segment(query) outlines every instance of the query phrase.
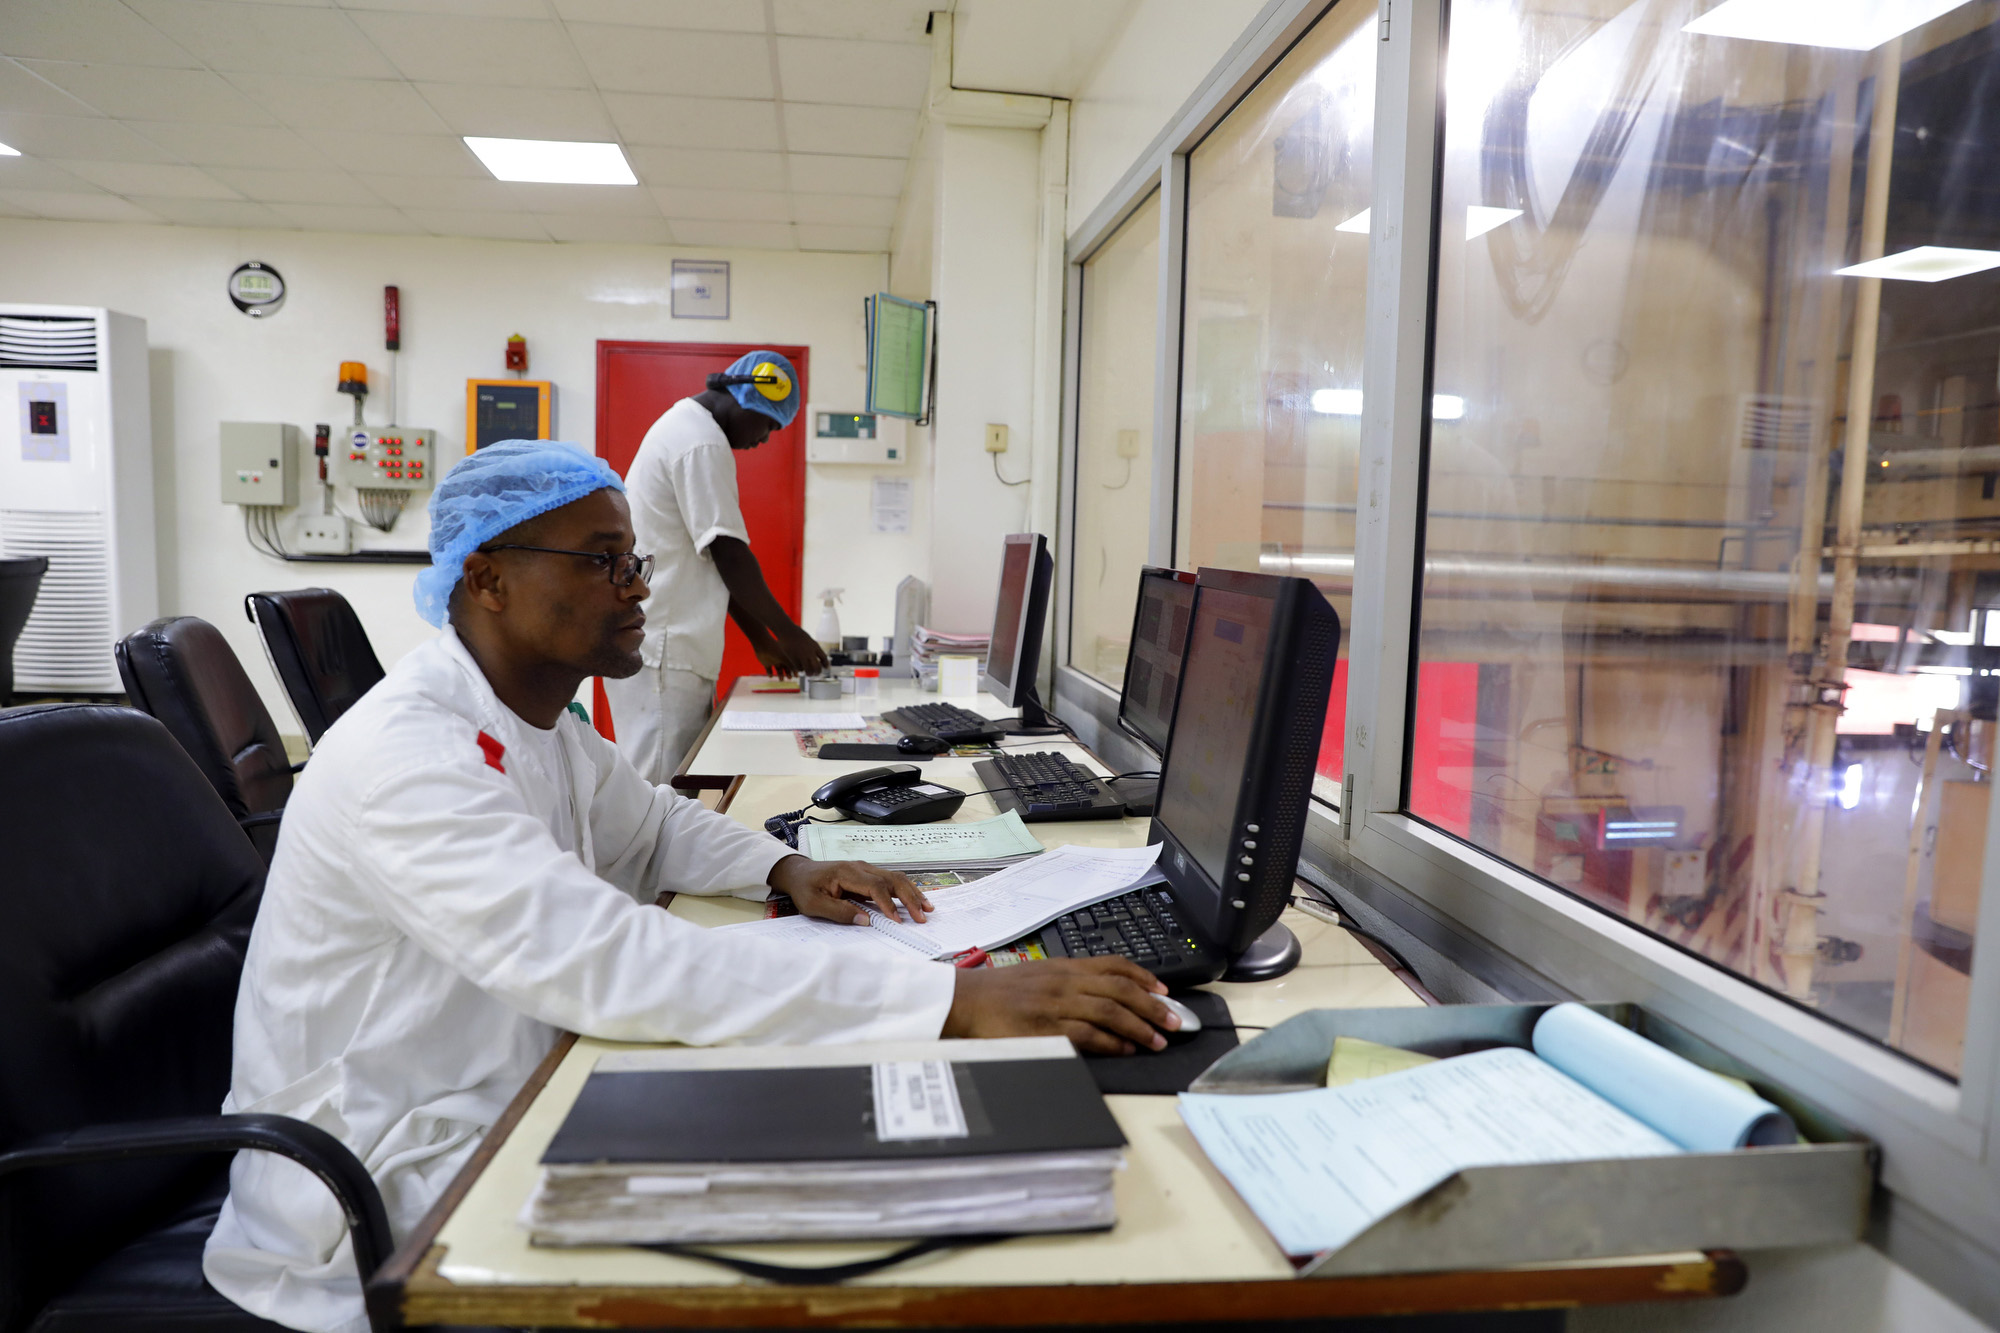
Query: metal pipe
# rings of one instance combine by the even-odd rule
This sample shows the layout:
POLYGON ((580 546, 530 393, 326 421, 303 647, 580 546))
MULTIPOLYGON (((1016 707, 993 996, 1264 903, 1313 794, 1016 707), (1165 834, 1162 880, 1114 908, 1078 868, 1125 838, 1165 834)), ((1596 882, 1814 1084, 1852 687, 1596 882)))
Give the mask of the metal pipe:
MULTIPOLYGON (((1424 596, 1447 598, 1545 596, 1552 600, 1603 602, 1691 602, 1700 603, 1785 602, 1792 594, 1793 576, 1783 571, 1597 564, 1581 562, 1517 562, 1451 555, 1428 555, 1424 562, 1424 596)), ((1355 561, 1352 552, 1261 552, 1258 565, 1262 572, 1305 577, 1339 592, 1351 588, 1355 561)), ((1914 598, 1919 581, 1912 575, 1875 577, 1856 582, 1870 604, 1914 598)), ((1835 590, 1835 578, 1823 574, 1819 580, 1819 596, 1830 599, 1835 590)))

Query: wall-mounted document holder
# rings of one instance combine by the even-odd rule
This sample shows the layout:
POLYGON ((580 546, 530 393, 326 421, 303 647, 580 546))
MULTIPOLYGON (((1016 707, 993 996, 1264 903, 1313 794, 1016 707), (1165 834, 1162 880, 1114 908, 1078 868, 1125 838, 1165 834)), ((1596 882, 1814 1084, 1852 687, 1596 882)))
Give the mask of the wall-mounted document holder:
MULTIPOLYGON (((1600 1004, 1587 1007, 1705 1069, 1744 1080, 1791 1116, 1805 1142, 1792 1146, 1464 1169, 1379 1220, 1344 1245, 1301 1264, 1304 1277, 1421 1271, 1450 1271, 1692 1250, 1776 1248, 1851 1241, 1863 1234, 1877 1163, 1876 1147, 1788 1089, 1679 1027, 1630 1004, 1600 1004)), ((1443 1058, 1499 1047, 1529 1047, 1536 1023, 1552 1005, 1539 1004, 1313 1011, 1290 1019, 1225 1055, 1191 1086, 1192 1093, 1276 1093, 1323 1087, 1336 1037, 1350 1037, 1443 1058)))

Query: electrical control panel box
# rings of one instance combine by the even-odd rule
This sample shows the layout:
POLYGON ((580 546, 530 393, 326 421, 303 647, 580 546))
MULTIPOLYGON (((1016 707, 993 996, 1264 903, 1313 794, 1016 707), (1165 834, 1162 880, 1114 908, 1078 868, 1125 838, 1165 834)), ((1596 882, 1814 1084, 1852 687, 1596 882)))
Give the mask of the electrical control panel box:
POLYGON ((903 420, 874 413, 826 411, 809 406, 804 415, 808 426, 807 443, 807 462, 818 464, 836 463, 882 465, 907 461, 906 424, 903 420))
POLYGON ((357 427, 333 440, 331 479, 337 483, 371 490, 427 491, 434 485, 434 431, 389 426, 385 427, 357 427))
POLYGON ((297 426, 279 423, 222 422, 220 426, 221 494, 222 503, 252 506, 294 507, 298 504, 301 432, 297 426))

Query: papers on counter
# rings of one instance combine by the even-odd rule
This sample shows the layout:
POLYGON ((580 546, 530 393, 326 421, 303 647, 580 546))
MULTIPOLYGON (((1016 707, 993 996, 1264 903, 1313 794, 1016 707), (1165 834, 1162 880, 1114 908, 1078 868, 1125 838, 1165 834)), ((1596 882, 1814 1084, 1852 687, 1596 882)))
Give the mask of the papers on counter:
POLYGON ((724 712, 721 722, 724 731, 775 731, 859 729, 866 725, 865 716, 855 712, 785 711, 752 711, 732 707, 724 712))
POLYGON ((943 958, 975 948, 989 948, 1020 938, 1068 912, 1102 901, 1162 878, 1153 867, 1160 848, 1155 846, 1112 849, 1066 847, 1044 853, 968 884, 926 891, 933 907, 924 923, 888 919, 871 906, 869 927, 838 924, 800 916, 751 921, 716 928, 721 931, 756 932, 761 938, 809 941, 829 946, 883 948, 904 957, 943 958))
POLYGON ((1011 810, 1000 816, 980 821, 907 825, 868 825, 857 823, 809 823, 802 829, 800 851, 816 860, 860 860, 907 869, 916 864, 928 868, 956 868, 971 865, 997 865, 1042 853, 1044 846, 1027 828, 1017 811, 1011 810))

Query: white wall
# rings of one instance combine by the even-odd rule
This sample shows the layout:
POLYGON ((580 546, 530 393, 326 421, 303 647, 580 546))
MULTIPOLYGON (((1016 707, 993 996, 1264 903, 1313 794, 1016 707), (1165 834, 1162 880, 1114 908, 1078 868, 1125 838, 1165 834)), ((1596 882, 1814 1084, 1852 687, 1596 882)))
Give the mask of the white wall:
MULTIPOLYGON (((594 447, 597 339, 803 344, 811 348, 810 393, 817 407, 859 408, 864 400, 862 298, 885 283, 884 256, 756 251, 688 251, 663 248, 0 220, 0 300, 107 306, 147 319, 151 356, 162 614, 195 614, 218 624, 236 649, 284 731, 296 726, 240 604, 249 590, 324 584, 352 600, 386 665, 432 634, 412 608, 409 589, 417 567, 278 563, 253 552, 242 535, 240 511, 219 502, 217 423, 224 420, 274 421, 341 426, 351 419, 351 401, 334 390, 340 360, 364 360, 370 367, 369 421, 387 421, 380 289, 399 284, 402 309, 400 424, 437 430, 440 463, 463 456, 465 379, 502 373, 505 339, 518 331, 529 340, 530 377, 555 381, 557 436, 594 447), (695 254, 732 262, 732 317, 727 321, 675 321, 668 314, 670 259, 695 254), (257 322, 236 312, 223 286, 234 266, 253 257, 274 264, 289 285, 285 308, 257 322)), ((928 578, 928 448, 921 432, 911 432, 913 460, 899 468, 809 467, 804 578, 806 626, 813 626, 812 594, 825 585, 845 586, 844 632, 886 636, 893 629, 893 587, 906 573, 928 578), (878 472, 916 477, 917 508, 908 536, 877 536, 869 523, 870 477, 878 472)), ((389 535, 370 532, 369 544, 419 549, 427 531, 419 496, 389 535)), ((300 493, 317 505, 316 481, 300 493)))
POLYGON ((1072 100, 1068 230, 1073 233, 1161 131, 1262 10, 1265 0, 1138 0, 1126 24, 1072 100))

